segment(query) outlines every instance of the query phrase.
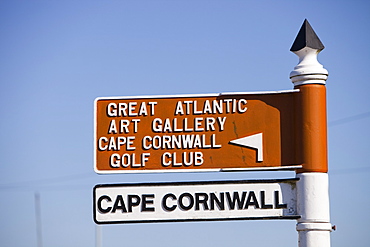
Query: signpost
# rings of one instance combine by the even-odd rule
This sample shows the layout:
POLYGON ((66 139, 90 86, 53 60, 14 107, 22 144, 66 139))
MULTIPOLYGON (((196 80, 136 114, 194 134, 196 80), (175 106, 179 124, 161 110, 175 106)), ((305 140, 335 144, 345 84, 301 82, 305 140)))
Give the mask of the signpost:
POLYGON ((95 166, 95 172, 105 174, 139 172, 174 172, 273 170, 295 169, 297 178, 282 180, 229 181, 209 182, 108 185, 97 185, 94 189, 94 221, 99 224, 179 221, 264 219, 297 219, 298 243, 299 247, 329 247, 331 227, 329 208, 327 146, 326 91, 325 85, 328 73, 317 60, 317 54, 325 48, 306 19, 290 49, 299 57, 299 62, 290 75, 295 88, 289 91, 250 93, 229 93, 198 95, 150 96, 98 98, 95 102, 95 166))
POLYGON ((94 219, 97 224, 165 222, 194 221, 233 220, 260 219, 297 219, 296 192, 296 185, 297 179, 277 179, 272 180, 229 181, 205 182, 163 183, 138 184, 98 185, 94 187, 94 219))
POLYGON ((97 173, 157 172, 180 171, 218 171, 258 169, 263 170, 300 168, 295 152, 294 113, 295 97, 299 90, 253 93, 229 93, 198 95, 150 96, 98 98, 95 102, 95 169, 97 173))

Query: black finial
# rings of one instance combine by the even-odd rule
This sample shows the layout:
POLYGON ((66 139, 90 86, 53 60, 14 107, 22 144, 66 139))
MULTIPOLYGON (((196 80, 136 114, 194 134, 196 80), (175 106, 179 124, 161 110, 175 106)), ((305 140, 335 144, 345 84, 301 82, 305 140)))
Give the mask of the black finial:
POLYGON ((305 47, 309 47, 320 51, 324 49, 325 48, 307 20, 306 18, 293 44, 290 50, 290 51, 295 52, 293 51, 298 51, 305 47))

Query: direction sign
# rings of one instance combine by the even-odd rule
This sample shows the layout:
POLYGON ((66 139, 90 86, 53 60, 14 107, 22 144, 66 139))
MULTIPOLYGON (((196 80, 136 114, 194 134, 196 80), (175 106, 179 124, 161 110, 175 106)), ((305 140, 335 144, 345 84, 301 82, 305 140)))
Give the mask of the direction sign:
POLYGON ((297 168, 296 164, 300 164, 295 160, 294 129, 294 103, 295 95, 299 90, 253 93, 232 93, 193 95, 119 97, 97 98, 95 102, 95 172, 100 173, 111 173, 167 171, 207 171, 257 169, 288 169, 297 168))
POLYGON ((278 179, 276 180, 219 181, 215 182, 199 182, 136 184, 100 185, 94 186, 94 219, 97 224, 132 223, 157 222, 192 221, 233 220, 262 219, 297 219, 296 192, 296 179, 278 179))

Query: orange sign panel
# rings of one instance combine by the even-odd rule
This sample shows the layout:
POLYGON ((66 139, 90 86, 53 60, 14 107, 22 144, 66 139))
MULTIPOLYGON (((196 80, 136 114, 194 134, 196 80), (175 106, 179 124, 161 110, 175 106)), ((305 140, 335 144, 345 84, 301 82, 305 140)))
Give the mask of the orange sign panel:
POLYGON ((207 171, 255 169, 284 169, 296 165, 294 152, 294 99, 296 90, 278 92, 213 94, 201 95, 190 95, 96 98, 95 103, 95 172, 102 173, 150 172, 181 171, 207 171))

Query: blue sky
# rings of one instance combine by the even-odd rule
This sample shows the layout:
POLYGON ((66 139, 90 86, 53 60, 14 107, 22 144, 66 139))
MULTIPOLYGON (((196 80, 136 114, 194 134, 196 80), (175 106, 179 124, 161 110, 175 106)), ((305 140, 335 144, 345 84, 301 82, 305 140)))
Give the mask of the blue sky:
MULTIPOLYGON (((370 241, 367 209, 370 199, 367 192, 370 185, 370 165, 368 160, 370 132, 369 81, 368 77, 370 50, 370 4, 364 1, 148 1, 0 1, 0 111, 1 115, 0 128, 0 222, 0 238, 3 246, 37 246, 35 207, 35 192, 40 194, 43 246, 95 246, 95 225, 92 218, 92 190, 95 184, 138 182, 179 181, 196 181, 293 177, 294 172, 236 173, 144 174, 96 175, 93 170, 93 102, 96 97, 254 91, 286 90, 294 88, 288 76, 299 60, 289 49, 306 17, 326 48, 319 54, 319 60, 329 72, 327 83, 331 217, 338 230, 331 234, 332 246, 367 246, 370 241)), ((297 246, 297 235, 294 221, 239 221, 235 222, 215 222, 109 225, 101 227, 103 246, 271 246, 297 246)))

